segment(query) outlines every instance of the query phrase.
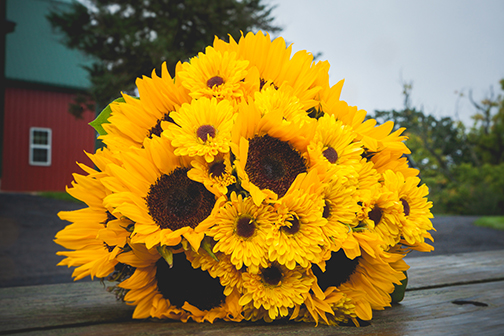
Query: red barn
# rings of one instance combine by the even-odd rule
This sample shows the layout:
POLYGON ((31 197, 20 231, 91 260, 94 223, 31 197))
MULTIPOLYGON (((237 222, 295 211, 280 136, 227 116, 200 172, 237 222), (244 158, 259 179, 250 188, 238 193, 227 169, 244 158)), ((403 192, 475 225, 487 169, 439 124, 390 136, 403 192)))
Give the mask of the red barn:
POLYGON ((66 7, 69 1, 8 0, 3 19, 13 27, 4 37, 5 72, 2 76, 4 100, 2 113, 3 127, 1 145, 1 180, 0 189, 7 191, 61 191, 71 183, 73 171, 82 173, 75 162, 91 163, 83 151, 93 152, 95 144, 95 132, 88 124, 94 117, 94 112, 85 112, 82 119, 78 119, 68 112, 68 107, 75 94, 84 90, 89 85, 86 73, 80 64, 87 62, 78 52, 66 49, 58 40, 45 16, 53 6, 66 7))

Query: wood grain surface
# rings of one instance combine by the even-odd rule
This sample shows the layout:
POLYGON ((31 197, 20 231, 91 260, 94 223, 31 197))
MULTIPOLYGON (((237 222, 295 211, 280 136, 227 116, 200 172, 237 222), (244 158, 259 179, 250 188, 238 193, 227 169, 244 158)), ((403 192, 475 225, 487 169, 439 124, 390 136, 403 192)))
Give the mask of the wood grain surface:
POLYGON ((115 300, 114 296, 106 291, 99 282, 92 282, 5 288, 0 289, 0 335, 163 335, 373 335, 504 335, 504 250, 440 256, 422 257, 406 259, 411 268, 408 272, 410 280, 405 298, 401 303, 381 311, 375 311, 371 324, 362 328, 317 326, 313 324, 280 321, 275 323, 253 322, 232 323, 218 321, 213 324, 184 323, 172 321, 131 320, 133 308, 115 300))

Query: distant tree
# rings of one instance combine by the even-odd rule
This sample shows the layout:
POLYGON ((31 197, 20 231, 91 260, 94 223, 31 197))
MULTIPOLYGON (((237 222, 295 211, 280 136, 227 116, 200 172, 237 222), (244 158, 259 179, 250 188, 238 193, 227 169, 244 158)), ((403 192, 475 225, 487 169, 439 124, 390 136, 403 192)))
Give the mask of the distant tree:
POLYGON ((474 162, 474 157, 472 150, 467 141, 467 136, 465 126, 460 122, 455 121, 449 117, 436 118, 435 116, 426 114, 420 109, 411 106, 411 101, 410 99, 412 87, 411 83, 403 83, 404 107, 402 110, 381 111, 375 111, 374 117, 377 121, 382 123, 389 120, 394 121, 395 128, 406 127, 406 131, 411 140, 407 143, 412 151, 412 155, 415 162, 419 167, 423 174, 428 174, 434 171, 438 171, 444 175, 447 179, 454 179, 451 168, 464 162, 474 162))
MULTIPOLYGON (((499 164, 504 162, 504 98, 502 94, 495 95, 492 87, 487 97, 480 102, 476 102, 472 96, 472 92, 469 92, 469 99, 477 112, 472 116, 474 124, 469 133, 468 137, 469 141, 474 147, 479 163, 499 164)), ((504 79, 500 81, 502 90, 504 91, 504 79)))
POLYGON ((84 0, 80 2, 73 2, 68 11, 53 10, 47 17, 54 29, 62 35, 62 42, 70 48, 79 50, 92 58, 92 65, 84 68, 89 72, 91 85, 87 99, 81 96, 74 102, 72 113, 77 116, 92 101, 102 108, 118 96, 121 91, 130 92, 134 89, 135 79, 143 75, 150 75, 152 69, 158 68, 165 60, 172 76, 178 60, 184 61, 202 51, 204 47, 212 43, 214 35, 226 40, 229 35, 238 40, 241 31, 245 32, 260 29, 274 33, 282 30, 272 24, 271 12, 274 7, 264 5, 261 0, 114 0, 84 0))
MULTIPOLYGON (((411 106, 410 96, 412 88, 411 84, 404 84, 404 110, 374 111, 377 122, 394 121, 396 128, 406 127, 409 139, 406 144, 413 151, 411 155, 421 172, 422 179, 430 188, 430 198, 434 204, 433 212, 469 215, 504 215, 504 98, 502 94, 495 95, 492 89, 483 101, 475 102, 470 91, 468 97, 477 112, 473 115, 474 125, 468 130, 462 122, 447 117, 437 118, 431 115, 426 115, 422 110, 411 106)), ((504 91, 504 79, 500 83, 504 91)))

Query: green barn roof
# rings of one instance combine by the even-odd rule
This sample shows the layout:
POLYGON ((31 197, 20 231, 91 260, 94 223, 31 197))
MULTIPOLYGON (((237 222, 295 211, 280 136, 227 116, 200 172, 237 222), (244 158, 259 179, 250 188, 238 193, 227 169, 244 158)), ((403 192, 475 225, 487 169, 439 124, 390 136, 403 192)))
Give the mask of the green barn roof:
POLYGON ((60 43, 60 36, 53 31, 46 17, 50 9, 55 7, 62 9, 68 6, 71 0, 62 1, 50 0, 7 0, 6 16, 7 20, 12 21, 16 24, 14 31, 6 35, 6 56, 5 77, 9 79, 76 89, 86 89, 89 85, 88 73, 80 66, 84 64, 90 64, 90 60, 78 51, 69 49, 60 43))

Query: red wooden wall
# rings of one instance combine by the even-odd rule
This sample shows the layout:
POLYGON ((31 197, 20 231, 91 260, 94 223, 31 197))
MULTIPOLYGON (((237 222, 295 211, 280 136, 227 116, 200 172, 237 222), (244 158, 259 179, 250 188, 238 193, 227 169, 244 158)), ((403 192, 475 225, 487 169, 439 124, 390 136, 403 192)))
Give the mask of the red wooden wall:
POLYGON ((68 106, 73 98, 73 94, 20 88, 7 88, 5 94, 4 135, 3 161, 3 170, 0 189, 7 191, 63 191, 73 178, 72 172, 84 173, 75 163, 80 162, 91 165, 90 161, 83 151, 94 153, 95 136, 94 129, 87 124, 94 119, 94 113, 89 111, 84 113, 84 119, 77 119, 68 112, 68 106), (29 164, 29 137, 30 127, 52 128, 52 161, 50 166, 33 166, 29 164))

